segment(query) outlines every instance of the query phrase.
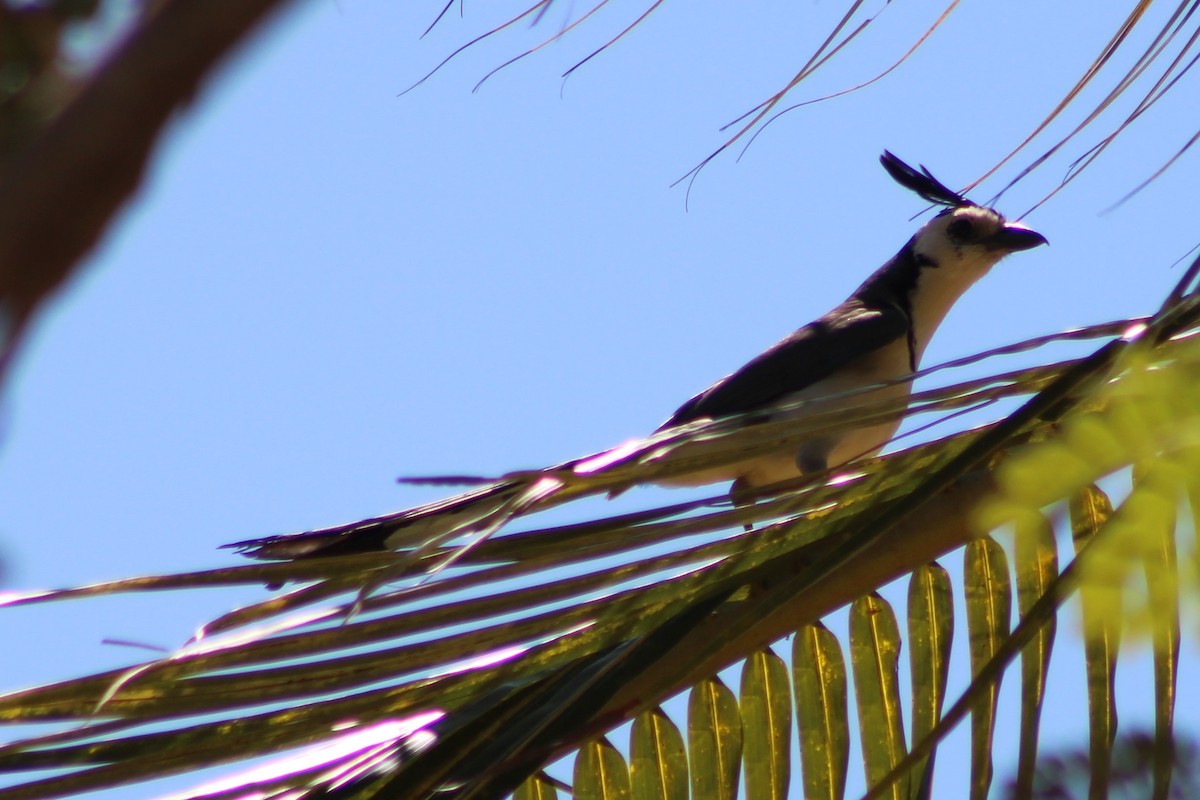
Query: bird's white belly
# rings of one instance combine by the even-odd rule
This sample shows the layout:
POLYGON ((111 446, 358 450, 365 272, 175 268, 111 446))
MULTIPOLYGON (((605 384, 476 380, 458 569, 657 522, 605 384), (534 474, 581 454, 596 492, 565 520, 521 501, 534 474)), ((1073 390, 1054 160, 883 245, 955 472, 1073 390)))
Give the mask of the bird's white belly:
MULTIPOLYGON (((832 470, 858 457, 874 455, 892 438, 901 421, 899 416, 865 427, 845 428, 825 434, 817 432, 797 449, 794 445, 762 456, 660 481, 663 486, 694 486, 739 479, 742 488, 755 488, 798 478, 805 474, 804 465, 819 462, 832 470)), ((772 415, 772 419, 800 418, 819 412, 862 405, 872 405, 881 401, 906 398, 912 392, 910 380, 847 396, 843 394, 910 373, 907 342, 899 341, 863 359, 840 373, 784 398, 779 405, 807 401, 802 406, 772 415)))

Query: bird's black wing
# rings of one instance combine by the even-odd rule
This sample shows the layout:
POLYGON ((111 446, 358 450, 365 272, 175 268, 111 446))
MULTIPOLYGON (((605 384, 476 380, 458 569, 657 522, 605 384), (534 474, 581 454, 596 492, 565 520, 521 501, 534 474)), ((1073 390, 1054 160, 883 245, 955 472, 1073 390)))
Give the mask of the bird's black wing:
POLYGON ((796 331, 734 372, 684 403, 659 430, 702 418, 718 418, 766 407, 827 377, 838 368, 907 336, 910 322, 904 311, 894 306, 871 308, 849 301, 823 317, 796 331))

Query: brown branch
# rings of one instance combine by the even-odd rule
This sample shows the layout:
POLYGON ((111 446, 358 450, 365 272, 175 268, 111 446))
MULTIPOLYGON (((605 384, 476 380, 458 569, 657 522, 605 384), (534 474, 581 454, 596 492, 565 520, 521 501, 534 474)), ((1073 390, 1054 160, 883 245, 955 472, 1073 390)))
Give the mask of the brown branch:
POLYGON ((138 26, 84 85, 76 97, 43 131, 0 163, 0 371, 4 367, 32 314, 100 240, 122 206, 136 191, 154 146, 173 113, 188 104, 202 82, 229 51, 273 11, 284 5, 284 0, 167 0, 138 26))

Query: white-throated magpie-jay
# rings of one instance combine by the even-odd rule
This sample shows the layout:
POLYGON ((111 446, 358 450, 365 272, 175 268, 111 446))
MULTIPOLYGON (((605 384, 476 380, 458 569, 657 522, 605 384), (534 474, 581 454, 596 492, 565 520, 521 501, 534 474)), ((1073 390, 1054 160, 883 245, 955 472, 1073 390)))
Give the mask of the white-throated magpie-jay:
MULTIPOLYGON (((935 331, 957 299, 1006 255, 1047 243, 1042 235, 969 200, 940 183, 923 166, 919 172, 885 150, 880 161, 894 180, 943 210, 918 230, 899 251, 833 310, 801 328, 683 404, 659 429, 754 412, 757 419, 782 417, 824 409, 852 390, 880 385, 873 398, 906 398, 911 392, 912 378, 935 331)), ((403 540, 412 543, 416 526, 454 516, 459 525, 483 518, 503 500, 509 486, 500 481, 453 498, 386 517, 318 531, 252 540, 231 545, 256 558, 287 559, 386 549, 394 546, 393 535, 403 531, 403 540)), ((731 494, 736 501, 770 485, 833 468, 856 457, 876 453, 892 438, 901 421, 897 418, 807 439, 802 445, 659 481, 668 485, 694 485, 733 480, 731 494)), ((563 470, 595 459, 585 459, 558 467, 563 470)))

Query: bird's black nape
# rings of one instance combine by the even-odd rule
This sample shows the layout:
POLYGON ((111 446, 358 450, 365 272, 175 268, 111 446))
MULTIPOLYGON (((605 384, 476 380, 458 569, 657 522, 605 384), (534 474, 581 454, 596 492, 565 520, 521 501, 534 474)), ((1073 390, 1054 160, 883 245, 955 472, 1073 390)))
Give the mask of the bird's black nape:
POLYGON ((919 172, 886 149, 880 157, 881 163, 890 175, 897 183, 914 192, 927 201, 939 205, 958 207, 976 205, 968 199, 950 189, 932 176, 928 169, 921 165, 919 172))

